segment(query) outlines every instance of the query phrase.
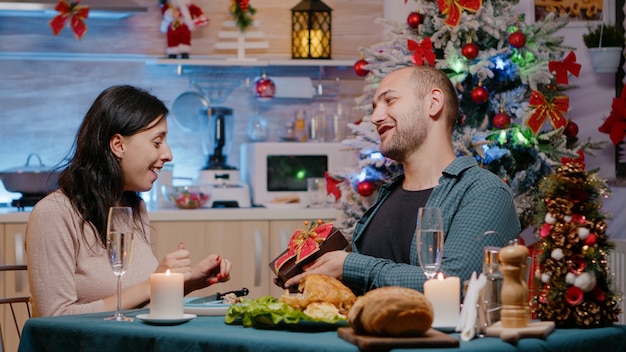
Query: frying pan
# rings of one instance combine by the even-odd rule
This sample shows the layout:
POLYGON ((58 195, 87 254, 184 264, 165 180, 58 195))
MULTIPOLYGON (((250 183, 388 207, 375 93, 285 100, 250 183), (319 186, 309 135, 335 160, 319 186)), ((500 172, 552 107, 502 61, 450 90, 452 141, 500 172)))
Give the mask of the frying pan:
POLYGON ((188 91, 179 95, 174 101, 172 107, 172 111, 174 119, 183 131, 189 133, 196 133, 200 130, 202 119, 207 119, 208 110, 210 103, 206 97, 200 93, 193 91, 188 91))
POLYGON ((0 179, 4 185, 5 189, 10 192, 15 192, 32 195, 39 194, 47 194, 52 190, 56 189, 60 171, 51 169, 44 166, 39 155, 34 152, 28 156, 26 164, 22 166, 15 167, 0 171, 0 179), (39 160, 39 165, 30 165, 32 156, 39 160))

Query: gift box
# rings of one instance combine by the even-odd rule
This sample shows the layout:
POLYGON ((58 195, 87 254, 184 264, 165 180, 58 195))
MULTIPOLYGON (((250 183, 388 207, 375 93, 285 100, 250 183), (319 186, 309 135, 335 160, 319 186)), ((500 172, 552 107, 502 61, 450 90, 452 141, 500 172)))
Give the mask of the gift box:
POLYGON ((308 228, 296 230, 291 238, 287 249, 273 260, 268 265, 282 283, 290 278, 303 272, 302 267, 318 258, 328 252, 336 250, 344 250, 350 245, 344 235, 330 223, 322 223, 318 222, 308 228))

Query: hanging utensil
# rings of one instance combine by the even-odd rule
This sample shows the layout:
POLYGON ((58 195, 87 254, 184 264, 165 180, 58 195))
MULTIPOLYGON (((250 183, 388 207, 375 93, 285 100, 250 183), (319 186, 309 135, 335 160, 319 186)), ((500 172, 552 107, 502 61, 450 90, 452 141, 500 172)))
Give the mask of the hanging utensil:
POLYGON ((189 133, 196 133, 200 131, 202 123, 202 119, 207 119, 210 102, 205 96, 198 92, 192 91, 188 91, 179 95, 174 101, 172 107, 172 111, 174 119, 183 131, 189 133))

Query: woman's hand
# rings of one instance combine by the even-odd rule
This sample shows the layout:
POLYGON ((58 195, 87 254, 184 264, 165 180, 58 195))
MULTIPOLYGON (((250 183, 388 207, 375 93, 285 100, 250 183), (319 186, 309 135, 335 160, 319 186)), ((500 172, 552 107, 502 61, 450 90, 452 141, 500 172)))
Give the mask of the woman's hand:
POLYGON ((181 242, 179 245, 177 250, 168 254, 162 259, 157 268, 156 272, 160 273, 164 273, 168 269, 173 273, 180 273, 184 274, 185 281, 191 279, 192 274, 191 261, 189 257, 191 253, 185 248, 184 243, 181 242))
POLYGON ((225 259, 220 256, 215 254, 211 254, 191 268, 191 275, 190 279, 185 281, 185 295, 192 291, 204 288, 218 282, 224 282, 230 280, 230 272, 232 264, 229 260, 225 259))

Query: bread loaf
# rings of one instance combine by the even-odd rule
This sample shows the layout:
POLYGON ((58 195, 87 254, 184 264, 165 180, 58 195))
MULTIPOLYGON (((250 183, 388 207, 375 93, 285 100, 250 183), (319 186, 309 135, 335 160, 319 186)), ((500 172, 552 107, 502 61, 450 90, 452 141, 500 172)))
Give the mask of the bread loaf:
POLYGON ((348 313, 349 323, 357 334, 381 336, 420 336, 430 329, 434 318, 432 304, 421 292, 408 288, 392 286, 372 290, 359 297, 348 313))

